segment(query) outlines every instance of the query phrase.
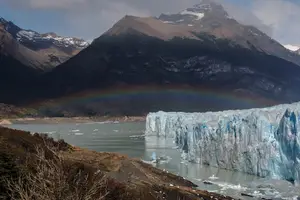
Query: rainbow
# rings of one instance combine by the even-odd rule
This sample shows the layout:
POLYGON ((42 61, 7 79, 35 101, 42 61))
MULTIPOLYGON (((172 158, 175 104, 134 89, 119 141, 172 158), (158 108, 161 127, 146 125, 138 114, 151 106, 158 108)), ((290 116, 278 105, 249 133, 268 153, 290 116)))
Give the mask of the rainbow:
POLYGON ((201 103, 205 102, 209 105, 213 105, 222 102, 222 104, 229 104, 244 105, 250 107, 259 107, 277 104, 278 102, 272 101, 267 99, 246 95, 239 95, 235 93, 231 92, 225 92, 220 90, 203 87, 195 87, 178 85, 166 86, 156 86, 123 86, 106 89, 98 90, 91 90, 70 95, 52 100, 45 103, 45 101, 35 102, 31 104, 32 107, 39 108, 46 106, 61 106, 71 104, 83 104, 91 102, 112 101, 123 101, 127 99, 138 99, 142 101, 151 99, 155 98, 166 99, 174 97, 186 102, 193 101, 201 101, 201 103))

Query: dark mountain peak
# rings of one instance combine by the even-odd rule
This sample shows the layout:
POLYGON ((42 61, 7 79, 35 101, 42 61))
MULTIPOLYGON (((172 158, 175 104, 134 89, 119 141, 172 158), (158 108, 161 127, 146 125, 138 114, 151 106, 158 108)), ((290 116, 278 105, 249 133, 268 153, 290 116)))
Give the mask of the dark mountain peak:
POLYGON ((202 18, 207 19, 226 19, 230 18, 228 14, 222 5, 212 0, 203 0, 199 3, 193 6, 185 9, 178 13, 174 14, 162 14, 157 18, 163 21, 164 23, 177 24, 189 24, 193 25, 202 23, 202 18))
POLYGON ((186 10, 194 12, 203 13, 205 14, 212 13, 215 15, 217 15, 223 17, 228 17, 228 13, 227 13, 222 5, 212 0, 202 0, 200 3, 196 4, 191 8, 187 8, 186 10))

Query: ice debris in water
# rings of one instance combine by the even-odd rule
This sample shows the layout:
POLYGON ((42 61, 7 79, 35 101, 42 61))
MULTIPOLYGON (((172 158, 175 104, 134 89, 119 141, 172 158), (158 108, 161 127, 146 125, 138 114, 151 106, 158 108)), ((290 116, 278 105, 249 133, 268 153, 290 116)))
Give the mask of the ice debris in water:
POLYGON ((215 180, 220 179, 213 174, 211 177, 208 178, 211 180, 215 180))
POLYGON ((199 113, 166 112, 148 113, 146 121, 146 135, 170 138, 174 139, 175 145, 179 147, 183 159, 189 161, 226 169, 235 170, 264 177, 289 180, 289 181, 299 183, 300 179, 300 123, 299 119, 300 115, 300 103, 294 103, 275 106, 267 108, 260 108, 244 110, 232 110, 228 111, 199 113))
POLYGON ((151 160, 156 160, 156 154, 157 153, 153 152, 151 158, 153 159, 151 160))

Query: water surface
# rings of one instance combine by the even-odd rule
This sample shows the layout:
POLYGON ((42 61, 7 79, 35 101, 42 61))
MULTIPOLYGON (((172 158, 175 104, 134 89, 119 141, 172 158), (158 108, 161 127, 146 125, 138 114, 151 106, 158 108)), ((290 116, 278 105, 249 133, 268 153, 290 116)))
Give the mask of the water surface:
POLYGON ((73 123, 67 124, 14 124, 9 127, 26 131, 47 133, 55 139, 63 139, 67 142, 74 145, 92 150, 99 151, 118 152, 133 157, 140 158, 146 161, 150 161, 153 151, 159 156, 163 156, 169 158, 168 162, 153 165, 154 166, 184 177, 196 183, 202 189, 246 199, 246 197, 242 197, 240 193, 245 193, 255 195, 263 195, 271 199, 279 197, 289 197, 286 199, 292 199, 296 196, 300 196, 300 189, 284 181, 266 180, 259 177, 231 171, 181 161, 179 150, 178 152, 173 141, 169 139, 158 138, 154 136, 148 137, 144 137, 145 126, 145 122, 130 122, 126 123, 91 123, 77 124, 73 123), (203 181, 211 181, 213 185, 204 184, 203 181))

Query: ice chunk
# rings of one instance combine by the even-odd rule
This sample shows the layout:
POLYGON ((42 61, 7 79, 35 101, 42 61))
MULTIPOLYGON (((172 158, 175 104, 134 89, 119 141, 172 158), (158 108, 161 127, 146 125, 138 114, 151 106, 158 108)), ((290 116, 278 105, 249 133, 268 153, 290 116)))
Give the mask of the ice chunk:
POLYGON ((156 160, 157 158, 156 159, 156 154, 157 153, 153 152, 151 158, 153 159, 151 160, 156 160))
POLYGON ((235 170, 260 176, 299 182, 300 180, 300 124, 299 120, 300 114, 300 103, 294 103, 259 109, 237 110, 218 112, 197 113, 165 112, 149 113, 146 120, 146 136, 153 135, 160 137, 172 138, 181 151, 182 158, 189 161, 226 169, 235 170))

